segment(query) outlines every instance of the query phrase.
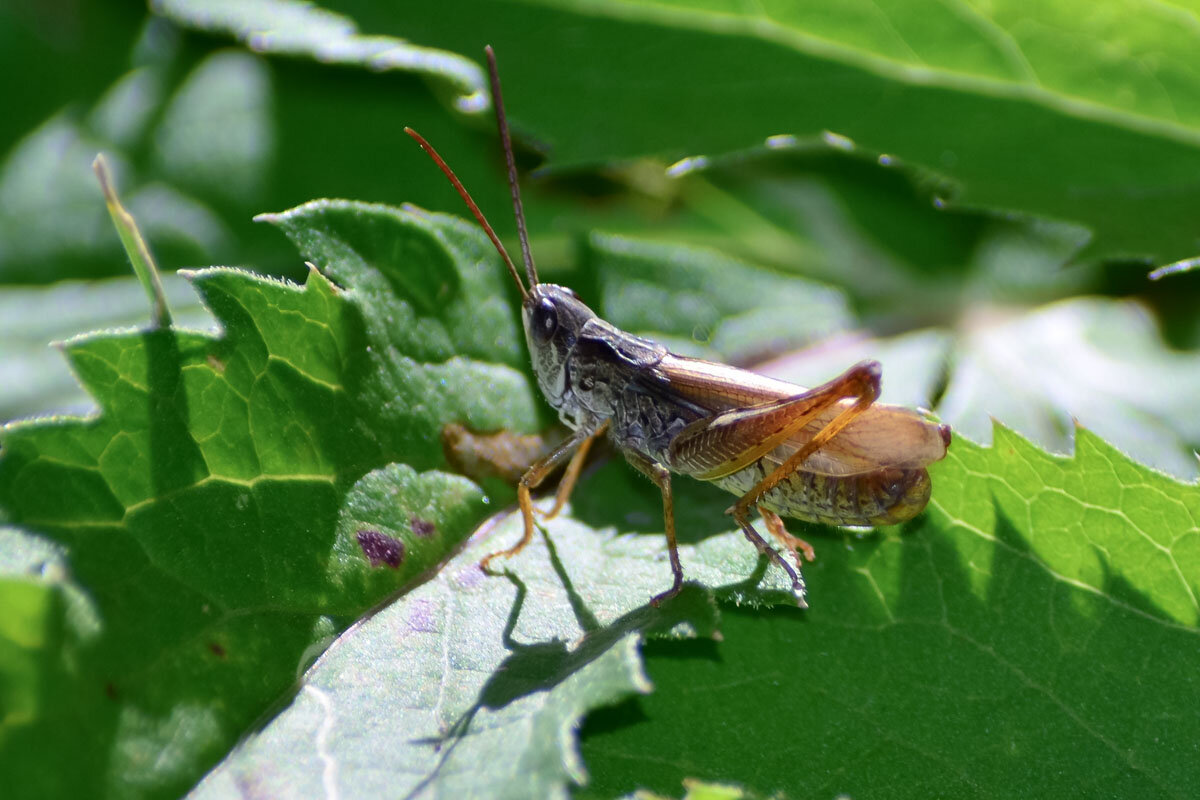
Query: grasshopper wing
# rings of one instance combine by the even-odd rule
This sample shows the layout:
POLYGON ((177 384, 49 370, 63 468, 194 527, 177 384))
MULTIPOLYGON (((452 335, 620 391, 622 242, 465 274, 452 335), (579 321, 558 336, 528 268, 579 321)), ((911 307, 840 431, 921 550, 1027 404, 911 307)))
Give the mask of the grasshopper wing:
MULTIPOLYGON (((909 469, 919 468, 944 457, 950 438, 950 428, 931 421, 918 411, 899 406, 873 404, 799 466, 802 470, 830 476, 851 476, 892 468, 909 469)), ((669 354, 655 367, 658 390, 669 392, 680 400, 706 409, 713 414, 745 419, 774 413, 782 406, 794 402, 797 407, 814 406, 823 389, 808 390, 797 385, 719 363, 687 358, 669 354)), ((774 449, 769 460, 782 463, 828 424, 854 400, 846 399, 830 404, 774 449)))
MULTIPOLYGON (((901 406, 874 404, 863 412, 821 448, 806 459, 800 467, 804 470, 831 476, 850 476, 889 468, 912 469, 923 467, 944 457, 951 438, 949 426, 933 422, 920 412, 901 406)), ((843 401, 821 414, 778 449, 775 455, 782 461, 802 446, 849 403, 843 401)))

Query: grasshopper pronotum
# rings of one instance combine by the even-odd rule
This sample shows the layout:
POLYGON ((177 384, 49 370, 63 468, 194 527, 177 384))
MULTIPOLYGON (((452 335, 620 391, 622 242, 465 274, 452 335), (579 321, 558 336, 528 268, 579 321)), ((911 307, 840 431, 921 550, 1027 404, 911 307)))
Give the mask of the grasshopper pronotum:
POLYGON ((926 465, 943 458, 951 438, 949 426, 932 423, 916 410, 874 403, 880 392, 881 366, 865 360, 824 385, 811 390, 727 365, 675 355, 656 342, 622 331, 599 317, 568 288, 539 282, 530 250, 494 53, 487 47, 492 98, 503 147, 528 287, 489 223, 451 169, 422 136, 405 128, 450 180, 500 254, 522 294, 522 320, 539 388, 573 433, 523 474, 517 490, 525 531, 517 545, 483 559, 485 571, 495 558, 514 556, 531 541, 535 525, 531 491, 564 462, 570 460, 547 519, 557 514, 571 493, 592 442, 606 434, 633 467, 651 479, 662 493, 665 530, 673 578, 672 587, 651 600, 656 605, 680 592, 684 580, 675 535, 671 472, 712 482, 740 498, 727 510, 752 544, 788 573, 798 605, 805 606, 801 575, 755 530, 748 516, 756 508, 773 537, 801 563, 801 553, 812 559, 811 547, 787 533, 779 515, 843 526, 892 524, 911 519, 926 506, 932 489, 926 465))

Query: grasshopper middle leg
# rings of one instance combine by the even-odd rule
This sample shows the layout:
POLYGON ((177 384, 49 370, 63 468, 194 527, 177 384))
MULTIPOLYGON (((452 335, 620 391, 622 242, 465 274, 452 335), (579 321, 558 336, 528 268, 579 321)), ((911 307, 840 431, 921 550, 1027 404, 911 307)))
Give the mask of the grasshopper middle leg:
POLYGON ((650 603, 656 607, 677 595, 682 588, 683 576, 679 556, 674 521, 673 502, 670 472, 666 467, 632 450, 625 450, 624 454, 628 462, 636 469, 651 479, 660 489, 663 501, 664 523, 673 580, 671 588, 653 597, 650 603))

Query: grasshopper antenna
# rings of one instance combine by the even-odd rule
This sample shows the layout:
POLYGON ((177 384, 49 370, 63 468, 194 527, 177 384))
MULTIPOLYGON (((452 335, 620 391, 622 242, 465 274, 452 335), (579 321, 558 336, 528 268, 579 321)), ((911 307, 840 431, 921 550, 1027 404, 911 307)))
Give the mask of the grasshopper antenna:
POLYGON ((501 137, 507 166, 507 175, 512 197, 521 250, 530 286, 535 286, 539 283, 528 239, 526 224, 518 184, 512 145, 504 107, 496 59, 492 46, 486 45, 485 52, 488 62, 491 91, 496 114, 497 127, 501 137))
POLYGON ((405 126, 404 131, 420 145, 449 180, 490 239, 502 258, 519 289, 523 299, 528 298, 528 292, 518 273, 516 266, 499 239, 496 233, 457 176, 427 140, 412 128, 405 126))

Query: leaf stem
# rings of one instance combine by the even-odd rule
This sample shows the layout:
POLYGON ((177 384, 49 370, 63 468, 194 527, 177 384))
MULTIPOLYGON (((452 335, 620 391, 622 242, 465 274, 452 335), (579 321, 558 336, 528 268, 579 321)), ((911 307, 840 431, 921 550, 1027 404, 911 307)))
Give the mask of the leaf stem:
POLYGON ((133 216, 123 207, 117 195, 108 164, 102 152, 94 159, 93 168, 99 181, 108 209, 125 250, 129 257, 135 273, 145 289, 153 307, 152 327, 157 329, 171 326, 171 316, 157 266, 133 216))

